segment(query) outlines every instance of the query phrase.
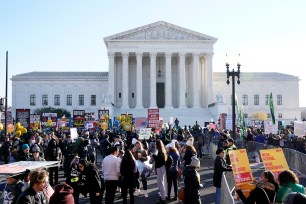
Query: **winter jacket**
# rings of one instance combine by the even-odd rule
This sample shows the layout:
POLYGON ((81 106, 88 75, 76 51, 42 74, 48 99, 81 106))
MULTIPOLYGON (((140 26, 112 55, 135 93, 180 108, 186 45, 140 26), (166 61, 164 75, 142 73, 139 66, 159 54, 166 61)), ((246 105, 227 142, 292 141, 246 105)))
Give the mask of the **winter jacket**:
POLYGON ((188 166, 189 164, 190 166, 192 156, 196 155, 191 151, 189 150, 187 151, 186 151, 183 160, 184 158, 184 167, 188 166))
POLYGON ((173 172, 178 172, 179 160, 179 154, 174 152, 170 152, 172 153, 169 153, 169 155, 172 159, 172 164, 170 168, 170 171, 173 172))
POLYGON ((73 189, 72 187, 67 184, 63 183, 65 184, 60 184, 55 186, 54 193, 50 198, 49 203, 50 204, 74 204, 73 189))
POLYGON ((297 192, 305 194, 305 190, 303 186, 299 184, 290 183, 286 185, 281 185, 276 197, 276 202, 281 203, 283 203, 287 195, 292 192, 297 192))
POLYGON ((155 161, 155 167, 156 169, 161 167, 165 165, 166 163, 165 158, 163 154, 157 153, 159 154, 155 155, 153 154, 152 156, 155 161))
POLYGON ((200 176, 194 167, 186 167, 183 172, 184 177, 185 193, 185 198, 184 203, 187 204, 196 204, 199 202, 200 196, 199 190, 200 188, 200 176))
POLYGON ((100 193, 101 187, 101 181, 97 168, 91 165, 88 165, 90 166, 85 167, 84 171, 81 174, 81 178, 83 174, 84 176, 85 174, 85 186, 89 193, 100 193))
POLYGON ((214 168, 213 181, 213 185, 218 188, 221 188, 221 185, 222 175, 224 171, 232 171, 232 168, 228 165, 226 163, 225 159, 220 157, 221 156, 217 156, 215 160, 214 168))
POLYGON ((22 192, 17 201, 17 204, 48 204, 48 201, 46 196, 44 192, 40 192, 36 193, 32 187, 30 187, 28 188, 22 192))
POLYGON ((0 191, 4 192, 0 198, 0 203, 2 203, 7 204, 5 203, 12 204, 16 204, 18 198, 22 192, 22 189, 24 185, 23 182, 19 182, 17 183, 12 185, 4 183, 0 184, 0 191))
POLYGON ((274 203, 274 200, 276 196, 275 187, 273 184, 267 182, 266 184, 268 185, 264 186, 261 186, 257 185, 255 189, 251 192, 248 198, 246 198, 241 190, 237 190, 237 193, 240 198, 244 204, 267 204, 274 203))

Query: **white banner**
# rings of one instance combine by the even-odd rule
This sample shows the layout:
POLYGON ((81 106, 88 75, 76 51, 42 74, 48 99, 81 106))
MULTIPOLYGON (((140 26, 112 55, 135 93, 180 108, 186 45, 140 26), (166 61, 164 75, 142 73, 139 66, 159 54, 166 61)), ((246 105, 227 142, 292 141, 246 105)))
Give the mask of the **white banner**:
POLYGON ((139 135, 139 139, 146 139, 146 140, 150 139, 151 133, 151 128, 142 128, 141 130, 140 128, 139 135))

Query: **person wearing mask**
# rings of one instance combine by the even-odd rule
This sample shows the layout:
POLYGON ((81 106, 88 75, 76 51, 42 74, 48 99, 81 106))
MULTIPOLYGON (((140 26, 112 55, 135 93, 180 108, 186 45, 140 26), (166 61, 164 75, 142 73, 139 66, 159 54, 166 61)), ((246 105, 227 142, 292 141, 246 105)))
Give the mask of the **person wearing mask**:
POLYGON ((17 200, 17 204, 47 204, 48 202, 47 198, 44 192, 43 191, 46 187, 48 183, 48 173, 46 170, 38 169, 37 170, 33 170, 30 174, 30 187, 23 191, 17 200))
POLYGON ((152 156, 153 160, 154 158, 156 171, 157 177, 157 184, 159 189, 160 195, 160 201, 156 202, 162 204, 167 203, 165 202, 166 196, 166 188, 165 184, 166 180, 166 169, 165 165, 167 160, 167 156, 165 148, 161 140, 157 140, 156 143, 157 151, 157 155, 153 154, 152 156))
POLYGON ((77 155, 75 155, 71 162, 71 163, 67 171, 67 174, 66 183, 72 187, 73 189, 73 195, 75 204, 79 204, 79 193, 80 193, 79 189, 80 175, 81 173, 79 168, 78 167, 80 157, 77 155))
POLYGON ((173 184, 174 192, 174 196, 173 200, 175 201, 177 200, 178 190, 178 173, 179 159, 179 155, 178 151, 175 146, 175 141, 172 141, 168 146, 168 157, 172 158, 172 163, 169 169, 169 171, 167 175, 168 191, 168 195, 167 200, 171 200, 170 196, 172 187, 172 183, 173 184))
POLYGON ((199 189, 201 188, 200 181, 200 176, 198 172, 197 171, 200 167, 200 160, 195 156, 193 156, 191 160, 191 163, 185 168, 183 172, 184 178, 185 191, 185 195, 184 204, 201 204, 200 194, 199 189))
POLYGON ((136 161, 133 155, 130 150, 127 150, 124 155, 122 159, 121 166, 120 165, 121 180, 122 184, 121 185, 121 189, 123 200, 123 204, 127 204, 127 191, 129 192, 130 202, 130 204, 134 204, 134 190, 136 186, 136 174, 137 170, 136 161))
POLYGON ((118 184, 120 174, 120 170, 121 160, 117 157, 119 153, 119 151, 117 147, 112 147, 111 146, 110 151, 111 154, 107 156, 103 159, 102 166, 102 170, 105 183, 106 192, 105 199, 105 203, 108 204, 112 204, 114 203, 115 195, 118 184))
POLYGON ((41 150, 38 145, 34 146, 32 149, 32 153, 33 157, 31 157, 27 160, 30 161, 46 161, 45 159, 40 156, 41 150))
POLYGON ((264 171, 260 176, 260 181, 256 183, 256 188, 252 191, 248 197, 246 198, 241 190, 238 186, 234 187, 238 195, 244 204, 257 204, 255 203, 266 204, 275 203, 275 200, 277 192, 279 188, 279 187, 275 180, 274 181, 274 176, 272 172, 268 171, 264 171))
POLYGON ((85 187, 89 193, 90 201, 91 204, 101 204, 102 200, 101 189, 101 182, 99 174, 97 169, 95 165, 91 163, 88 163, 86 160, 82 159, 79 162, 78 166, 80 170, 81 174, 85 176, 85 187))
POLYGON ((279 203, 283 203, 285 199, 288 194, 294 192, 298 192, 304 194, 305 194, 305 187, 299 184, 299 180, 295 173, 290 170, 284 170, 279 174, 278 179, 280 186, 280 188, 277 194, 276 198, 276 202, 279 203))
POLYGON ((231 166, 226 164, 225 157, 225 152, 223 148, 219 148, 216 152, 217 156, 215 159, 214 165, 213 184, 216 188, 215 199, 215 203, 217 204, 221 204, 221 185, 222 175, 224 171, 232 171, 232 167, 231 166))
POLYGON ((55 186, 53 195, 50 197, 49 204, 75 204, 74 198, 73 196, 73 192, 74 192, 72 187, 65 183, 64 184, 60 184, 55 186))
POLYGON ((0 191, 2 192, 2 196, 0 198, 0 203, 7 204, 16 204, 18 198, 22 192, 22 190, 24 186, 23 182, 21 180, 20 175, 15 175, 17 176, 11 176, 7 177, 6 182, 0 184, 0 191))

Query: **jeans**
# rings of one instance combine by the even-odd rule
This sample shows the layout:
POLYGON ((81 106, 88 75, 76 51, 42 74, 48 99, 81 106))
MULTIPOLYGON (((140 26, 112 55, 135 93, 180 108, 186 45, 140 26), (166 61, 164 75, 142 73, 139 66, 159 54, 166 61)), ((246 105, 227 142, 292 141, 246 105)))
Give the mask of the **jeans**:
POLYGON ((159 168, 156 168, 157 176, 157 183, 159 190, 161 199, 164 200, 165 200, 166 196, 166 170, 165 165, 159 168))
POLYGON ((216 188, 215 199, 215 204, 221 204, 221 188, 216 188))
POLYGON ((121 189, 123 201, 123 204, 127 204, 127 191, 129 192, 130 202, 130 204, 134 204, 134 193, 133 195, 134 191, 134 188, 132 187, 127 188, 124 184, 121 189))
POLYGON ((49 168, 49 177, 51 187, 53 185, 54 185, 58 183, 58 167, 56 166, 57 167, 53 167, 49 168))
POLYGON ((105 204, 113 204, 114 202, 116 192, 118 184, 118 180, 109 180, 105 181, 106 192, 105 199, 105 204))
POLYGON ((174 194, 175 198, 177 198, 178 186, 177 187, 178 172, 174 171, 170 171, 167 175, 168 187, 168 197, 170 198, 171 191, 172 185, 173 183, 174 190, 174 194))

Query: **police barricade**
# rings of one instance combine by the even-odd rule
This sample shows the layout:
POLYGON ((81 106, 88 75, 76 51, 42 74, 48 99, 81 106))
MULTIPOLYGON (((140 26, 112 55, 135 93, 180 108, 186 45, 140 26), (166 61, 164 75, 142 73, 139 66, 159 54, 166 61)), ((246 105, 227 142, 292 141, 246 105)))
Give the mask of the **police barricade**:
POLYGON ((235 202, 234 198, 233 197, 232 192, 235 186, 235 184, 234 177, 232 172, 224 172, 222 176, 221 189, 221 203, 224 204, 234 204, 235 202))

